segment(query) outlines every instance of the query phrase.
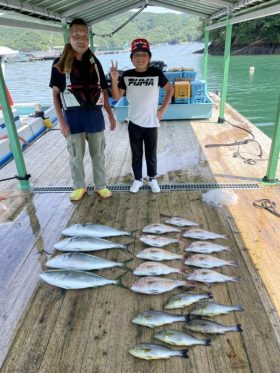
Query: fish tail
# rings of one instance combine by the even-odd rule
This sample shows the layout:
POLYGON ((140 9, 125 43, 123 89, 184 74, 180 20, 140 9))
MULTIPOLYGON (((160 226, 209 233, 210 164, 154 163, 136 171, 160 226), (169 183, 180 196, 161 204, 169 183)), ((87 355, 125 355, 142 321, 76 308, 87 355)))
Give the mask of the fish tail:
POLYGON ((227 251, 231 252, 232 251, 231 248, 232 247, 226 246, 225 245, 224 250, 227 251))
POLYGON ((192 319, 191 314, 186 314, 185 316, 184 314, 185 320, 186 322, 190 322, 192 319))
POLYGON ((179 271, 179 273, 186 274, 190 273, 190 270, 186 268, 180 268, 179 271))
POLYGON ((238 265, 234 260, 230 260, 229 263, 229 265, 234 266, 238 266, 238 265))
POLYGON ((184 358, 188 358, 189 357, 188 354, 188 349, 185 349, 180 351, 180 356, 184 358))
POLYGON ((233 276, 231 281, 236 282, 241 281, 241 277, 233 276))
POLYGON ((122 262, 121 265, 122 263, 121 267, 127 270, 126 271, 125 273, 127 273, 129 270, 130 272, 133 270, 126 265, 134 259, 135 258, 131 258, 127 260, 122 262))
POLYGON ((130 288, 126 286, 121 282, 122 277, 123 277, 131 270, 129 269, 123 273, 116 278, 115 280, 117 281, 116 286, 128 289, 130 288))
POLYGON ((213 340, 209 339, 206 339, 205 342, 205 346, 210 346, 211 345, 211 341, 213 340))
POLYGON ((241 332, 243 332, 243 330, 241 326, 241 324, 237 324, 236 327, 236 331, 241 332))
POLYGON ((209 299, 213 299, 213 294, 211 292, 207 292, 206 295, 207 295, 209 299))
POLYGON ((244 311, 244 309, 241 305, 237 305, 239 306, 236 306, 235 311, 244 311))

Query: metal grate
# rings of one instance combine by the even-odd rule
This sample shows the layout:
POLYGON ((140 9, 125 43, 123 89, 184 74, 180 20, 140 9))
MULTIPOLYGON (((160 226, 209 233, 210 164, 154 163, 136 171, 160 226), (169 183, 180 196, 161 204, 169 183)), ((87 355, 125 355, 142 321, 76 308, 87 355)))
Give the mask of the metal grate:
MULTIPOLYGON (((217 183, 172 183, 168 184, 160 184, 161 191, 186 191, 190 190, 227 189, 260 189, 259 184, 247 184, 217 183)), ((72 187, 68 186, 48 186, 42 187, 38 186, 33 188, 32 191, 35 193, 63 193, 72 192, 72 187)), ((108 185, 109 189, 114 192, 129 192, 130 184, 115 184, 113 185, 108 185)), ((150 190, 150 188, 145 184, 140 190, 150 190)), ((91 186, 87 188, 88 192, 93 192, 95 187, 91 186)))

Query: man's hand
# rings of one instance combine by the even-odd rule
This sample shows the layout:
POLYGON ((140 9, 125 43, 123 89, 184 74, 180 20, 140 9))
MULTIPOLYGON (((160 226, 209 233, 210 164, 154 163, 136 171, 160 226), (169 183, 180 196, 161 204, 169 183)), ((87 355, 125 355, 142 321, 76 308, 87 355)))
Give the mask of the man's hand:
POLYGON ((69 126, 68 125, 65 121, 60 121, 62 122, 59 122, 60 131, 63 136, 66 137, 70 134, 69 126))

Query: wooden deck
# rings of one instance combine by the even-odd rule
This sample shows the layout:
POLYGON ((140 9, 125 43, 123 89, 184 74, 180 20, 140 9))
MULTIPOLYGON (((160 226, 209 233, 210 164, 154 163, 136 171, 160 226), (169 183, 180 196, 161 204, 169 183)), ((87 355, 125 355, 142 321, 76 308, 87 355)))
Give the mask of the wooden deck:
MULTIPOLYGON (((68 193, 31 193, 17 191, 17 180, 0 182, 0 196, 7 199, 0 201, 0 261, 0 358, 1 372, 22 373, 44 372, 49 373, 79 372, 100 373, 177 372, 200 373, 255 372, 264 373, 279 372, 280 362, 280 257, 279 218, 264 210, 255 208, 252 203, 261 198, 269 198, 280 211, 280 186, 260 185, 260 189, 233 190, 239 197, 238 204, 220 210, 201 202, 202 190, 165 192, 155 195, 145 190, 135 195, 126 192, 115 192, 110 200, 104 201, 92 194, 75 204, 70 203, 68 193), (241 324, 243 332, 214 337, 210 347, 198 346, 189 348, 189 359, 172 358, 166 361, 146 362, 128 355, 129 347, 142 342, 157 342, 153 338, 154 330, 132 324, 131 320, 138 312, 149 309, 162 310, 164 304, 173 292, 155 296, 141 295, 115 286, 75 291, 65 291, 42 282, 38 276, 46 268, 44 264, 48 256, 54 253, 53 244, 59 240, 64 227, 73 223, 98 223, 136 232, 135 243, 129 247, 135 254, 144 246, 138 239, 143 225, 164 221, 164 215, 180 216, 200 223, 204 229, 228 235, 232 252, 219 254, 219 257, 236 260, 239 267, 225 268, 221 272, 242 277, 240 282, 215 285, 210 288, 216 301, 227 304, 241 304, 246 311, 216 318, 217 321, 228 325, 241 324)), ((212 120, 195 121, 163 122, 159 134, 159 170, 161 183, 217 182, 222 183, 258 183, 266 172, 270 140, 231 108, 227 107, 226 118, 231 122, 238 123, 253 131, 256 139, 261 143, 264 155, 255 165, 246 164, 241 158, 232 157, 236 147, 205 148, 205 144, 230 142, 247 137, 246 133, 227 124, 215 124, 219 112, 214 107, 212 120)), ((51 131, 24 153, 27 168, 34 186, 70 186, 71 182, 64 139, 57 131, 51 131)), ((131 183, 130 155, 126 124, 119 124, 116 132, 107 132, 106 163, 109 184, 131 183)), ((117 260, 128 259, 125 253, 112 250, 98 255, 117 260)), ((0 170, 0 180, 17 174, 12 163, 0 170)), ((184 244, 173 245, 168 248, 181 254, 189 240, 184 238, 184 244)), ((114 269, 100 272, 104 276, 115 278, 123 271, 114 269)), ((246 156, 254 157, 257 148, 252 144, 246 146, 246 156)), ((125 285, 130 286, 137 278, 129 273, 124 278, 125 285)), ((86 157, 87 182, 92 185, 90 165, 86 157)), ((123 243, 132 242, 130 237, 114 239, 123 243)), ((141 261, 135 258, 130 265, 134 269, 141 261)), ((205 285, 198 285, 197 290, 209 290, 205 285)), ((171 326, 182 330, 182 322, 171 326)), ((180 262, 174 262, 169 265, 180 267, 180 262)), ((181 314, 188 311, 176 311, 181 314)))

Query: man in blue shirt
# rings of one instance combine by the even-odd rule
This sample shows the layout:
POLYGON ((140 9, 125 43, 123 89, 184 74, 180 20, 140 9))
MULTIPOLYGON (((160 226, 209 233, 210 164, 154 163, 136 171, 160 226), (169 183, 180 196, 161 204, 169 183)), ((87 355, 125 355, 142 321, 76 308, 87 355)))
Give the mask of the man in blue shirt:
POLYGON ((112 194, 110 190, 106 188, 105 177, 105 158, 104 154, 105 144, 105 138, 104 134, 105 124, 102 108, 104 106, 110 122, 110 129, 114 130, 116 126, 116 121, 113 115, 109 102, 107 90, 108 87, 102 67, 99 61, 89 49, 89 37, 88 28, 85 22, 81 19, 74 19, 71 23, 69 29, 69 37, 70 43, 65 46, 67 64, 61 64, 62 59, 56 59, 53 64, 50 83, 53 93, 53 98, 54 106, 58 119, 61 133, 65 136, 70 157, 70 162, 71 174, 73 182, 73 191, 70 197, 70 201, 78 201, 86 194, 85 175, 83 161, 85 150, 85 144, 87 139, 92 163, 93 175, 95 187, 95 192, 102 198, 109 198, 112 194))

